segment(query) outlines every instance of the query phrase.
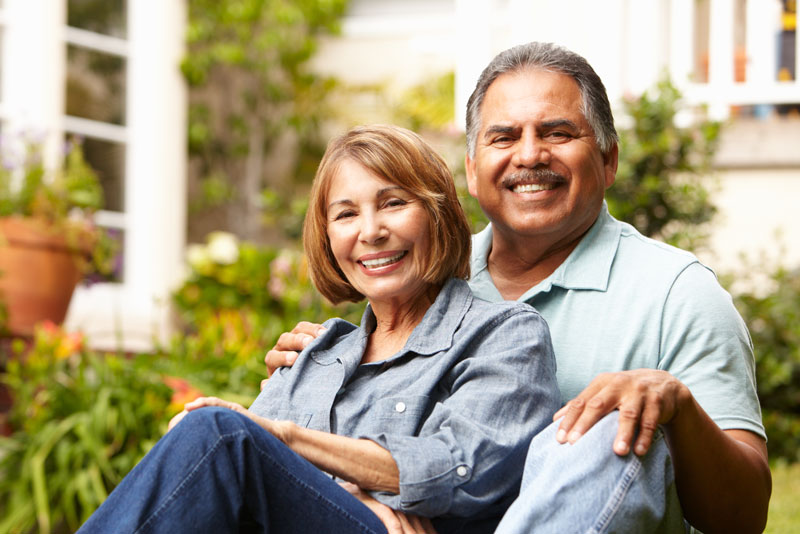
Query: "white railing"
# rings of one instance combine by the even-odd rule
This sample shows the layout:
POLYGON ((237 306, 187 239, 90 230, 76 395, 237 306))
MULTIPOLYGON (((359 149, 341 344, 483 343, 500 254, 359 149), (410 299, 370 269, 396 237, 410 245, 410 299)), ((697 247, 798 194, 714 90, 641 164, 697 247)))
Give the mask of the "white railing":
POLYGON ((693 45, 693 36, 697 35, 695 0, 671 0, 669 29, 670 55, 669 68, 673 81, 681 90, 688 101, 698 104, 707 104, 712 115, 718 118, 728 117, 731 106, 770 104, 787 104, 800 103, 800 39, 795 39, 795 81, 778 81, 777 76, 778 57, 777 52, 781 15, 781 3, 777 0, 749 0, 745 1, 744 22, 735 18, 735 0, 709 0, 708 55, 708 72, 707 81, 693 80, 697 58, 693 45), (737 59, 744 62, 744 81, 735 81, 736 48, 734 38, 736 25, 745 23, 744 40, 744 55, 737 59))

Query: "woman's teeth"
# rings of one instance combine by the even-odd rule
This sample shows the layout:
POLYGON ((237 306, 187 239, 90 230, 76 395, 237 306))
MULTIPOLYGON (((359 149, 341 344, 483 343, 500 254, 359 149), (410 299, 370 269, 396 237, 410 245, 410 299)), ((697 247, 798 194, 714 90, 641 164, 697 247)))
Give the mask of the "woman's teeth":
POLYGON ((376 259, 368 260, 362 260, 361 262, 363 266, 369 269, 373 269, 385 266, 396 262, 400 260, 407 252, 402 252, 393 256, 376 259))

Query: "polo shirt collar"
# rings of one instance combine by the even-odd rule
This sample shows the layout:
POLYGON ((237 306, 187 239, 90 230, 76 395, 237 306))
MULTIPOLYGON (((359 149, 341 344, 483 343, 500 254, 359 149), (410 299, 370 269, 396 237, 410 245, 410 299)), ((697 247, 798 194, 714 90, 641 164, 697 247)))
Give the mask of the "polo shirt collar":
MULTIPOLYGON (((518 300, 525 301, 540 293, 549 291, 553 285, 568 289, 607 291, 613 261, 616 255, 621 234, 621 227, 610 214, 604 200, 598 218, 580 242, 563 263, 547 278, 523 294, 518 300)), ((472 277, 491 279, 487 270, 488 255, 491 249, 492 237, 492 229, 489 225, 485 230, 474 236, 473 240, 472 277)))

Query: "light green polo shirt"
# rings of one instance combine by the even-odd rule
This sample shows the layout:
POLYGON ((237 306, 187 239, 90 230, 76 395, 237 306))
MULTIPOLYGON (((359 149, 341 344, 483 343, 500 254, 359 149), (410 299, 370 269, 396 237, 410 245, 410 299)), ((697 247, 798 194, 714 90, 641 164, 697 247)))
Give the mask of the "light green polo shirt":
MULTIPOLYGON (((714 273, 690 253, 645 237, 629 225, 611 217, 604 202, 599 218, 568 258, 547 278, 527 291, 518 299, 534 306, 549 324, 557 363, 557 379, 564 402, 574 398, 600 373, 641 368, 650 368, 668 371, 688 386, 697 401, 722 429, 746 429, 766 438, 756 391, 754 358, 749 334, 729 295, 719 284, 714 273)), ((476 296, 489 301, 503 300, 486 267, 492 240, 492 229, 490 224, 485 230, 473 236, 471 288, 476 296)))

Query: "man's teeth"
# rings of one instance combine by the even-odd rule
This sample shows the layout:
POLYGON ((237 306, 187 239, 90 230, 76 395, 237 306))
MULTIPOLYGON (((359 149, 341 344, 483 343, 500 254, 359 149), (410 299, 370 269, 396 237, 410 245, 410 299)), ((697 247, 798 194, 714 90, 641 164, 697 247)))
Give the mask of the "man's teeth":
POLYGON ((555 188, 557 184, 520 184, 513 187, 512 191, 516 193, 523 193, 540 191, 545 190, 551 190, 555 188))
POLYGON ((405 254, 405 252, 401 252, 393 256, 378 259, 366 260, 362 260, 361 263, 367 268, 372 269, 388 265, 395 262, 400 260, 405 254))

